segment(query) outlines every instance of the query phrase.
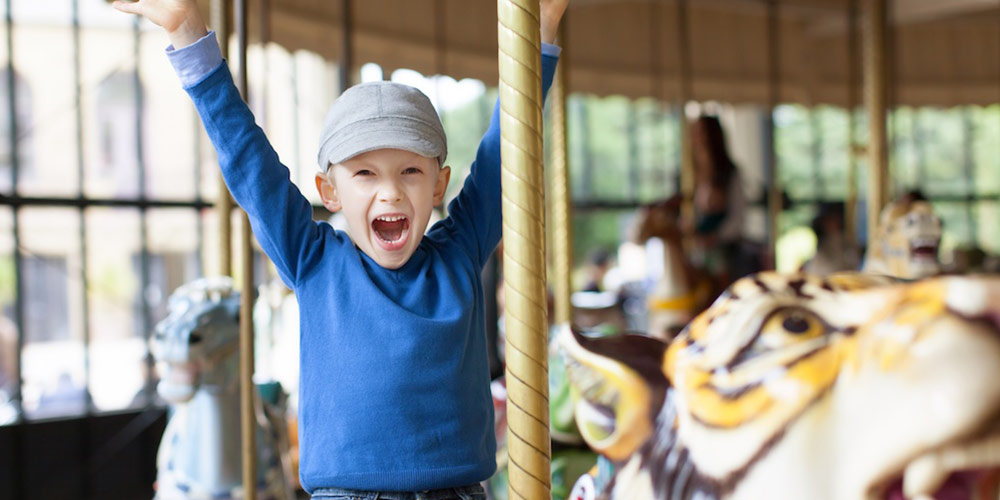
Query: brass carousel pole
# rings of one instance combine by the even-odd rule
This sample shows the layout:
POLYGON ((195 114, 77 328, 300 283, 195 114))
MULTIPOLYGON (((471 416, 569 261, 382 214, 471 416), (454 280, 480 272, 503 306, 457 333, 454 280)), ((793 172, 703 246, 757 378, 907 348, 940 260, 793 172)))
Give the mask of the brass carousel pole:
POLYGON ((769 258, 765 265, 766 269, 776 269, 776 247, 779 229, 779 220, 782 208, 782 199, 775 145, 774 110, 778 103, 779 97, 780 62, 779 17, 777 0, 769 0, 767 4, 767 32, 768 68, 767 115, 766 131, 768 139, 766 145, 766 156, 767 160, 764 166, 767 195, 766 205, 768 210, 766 225, 767 231, 767 253, 769 258))
MULTIPOLYGON (((241 244, 243 285, 241 295, 239 353, 240 357, 241 429, 243 499, 256 500, 257 473, 254 397, 255 389, 252 380, 254 365, 252 310, 254 290, 251 230, 246 214, 241 211, 241 244)), ((232 247, 231 242, 232 230, 231 217, 234 203, 220 172, 217 210, 219 227, 219 275, 232 276, 232 247)), ((247 10, 245 0, 235 0, 235 26, 239 45, 237 54, 238 70, 235 75, 236 85, 245 101, 247 95, 246 50, 247 46, 246 25, 247 10)), ((212 0, 210 15, 211 24, 216 32, 222 55, 229 57, 228 43, 230 34, 228 4, 227 0, 212 0)))
MULTIPOLYGON (((686 105, 692 98, 692 82, 691 45, 689 27, 688 4, 687 0, 677 0, 677 42, 679 61, 679 112, 681 155, 680 188, 681 192, 681 219, 689 223, 694 222, 694 210, 695 170, 691 135, 685 109, 686 105)), ((658 15, 652 18, 658 20, 658 15)))
POLYGON ((886 145, 887 85, 886 65, 887 0, 871 0, 867 2, 864 45, 864 69, 865 101, 868 115, 869 137, 867 148, 869 174, 868 185, 867 222, 868 246, 875 244, 879 214, 887 202, 887 184, 888 170, 886 145))
MULTIPOLYGON (((254 330, 252 320, 253 301, 255 293, 253 260, 252 231, 246 211, 240 210, 240 248, 242 271, 239 348, 240 364, 239 368, 240 388, 243 499, 257 500, 257 470, 255 406, 256 389, 252 379, 255 368, 254 357, 254 330)), ((238 69, 236 84, 243 98, 247 101, 248 91, 247 48, 247 0, 235 0, 234 14, 238 45, 237 57, 238 69)))
POLYGON ((849 249, 853 250, 857 248, 857 231, 856 227, 858 194, 857 189, 857 161, 858 151, 856 143, 856 120, 855 113, 858 103, 857 75, 858 41, 857 19, 858 15, 858 0, 850 0, 848 12, 848 47, 847 90, 848 130, 847 150, 848 154, 847 175, 847 193, 845 202, 844 223, 845 240, 849 249))
MULTIPOLYGON (((220 171, 217 176, 218 190, 217 208, 216 212, 219 229, 218 241, 219 247, 218 255, 219 259, 219 275, 232 276, 232 247, 231 243, 232 231, 231 217, 233 206, 233 201, 220 171)), ((228 2, 224 0, 212 0, 210 11, 210 23, 216 32, 218 42, 223 56, 228 58, 228 45, 230 30, 228 16, 228 2)))
POLYGON ((353 83, 353 40, 353 25, 352 0, 342 0, 341 5, 341 43, 340 60, 339 64, 340 70, 338 75, 339 81, 339 93, 346 91, 353 83))
POLYGON ((542 165, 542 108, 539 4, 538 0, 498 0, 498 42, 502 176, 503 262, 505 279, 506 327, 506 362, 509 474, 508 498, 512 499, 549 500, 551 487, 547 365, 547 325, 543 178, 542 165))
MULTIPOLYGON (((564 50, 563 60, 557 69, 550 96, 550 109, 552 124, 551 203, 553 242, 554 297, 555 303, 554 314, 556 324, 569 324, 572 320, 571 287, 571 273, 573 261, 572 222, 572 205, 567 145, 566 90, 566 59, 564 50)), ((566 24, 565 19, 561 25, 559 37, 561 46, 566 46, 566 24)))

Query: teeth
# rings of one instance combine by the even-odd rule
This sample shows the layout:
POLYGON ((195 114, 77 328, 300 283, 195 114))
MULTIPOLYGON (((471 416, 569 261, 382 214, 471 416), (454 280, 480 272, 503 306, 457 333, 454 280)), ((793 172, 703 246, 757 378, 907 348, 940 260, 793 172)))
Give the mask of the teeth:
POLYGON ((577 406, 577 408, 581 414, 581 420, 587 421, 591 422, 600 427, 611 429, 613 429, 615 424, 613 416, 609 416, 599 411, 590 404, 582 404, 577 406))
POLYGON ((930 498, 941 486, 952 472, 980 468, 990 468, 1000 465, 1000 434, 994 434, 967 446, 955 445, 927 453, 912 461, 905 469, 903 480, 903 490, 907 498, 915 499, 930 498))
POLYGON ((378 220, 386 222, 394 222, 402 220, 405 220, 405 216, 381 216, 376 219, 378 220))
POLYGON ((570 359, 567 363, 567 369, 569 377, 578 388, 581 394, 586 399, 596 404, 612 407, 617 406, 619 395, 617 391, 602 381, 601 377, 584 367, 574 360, 570 359))

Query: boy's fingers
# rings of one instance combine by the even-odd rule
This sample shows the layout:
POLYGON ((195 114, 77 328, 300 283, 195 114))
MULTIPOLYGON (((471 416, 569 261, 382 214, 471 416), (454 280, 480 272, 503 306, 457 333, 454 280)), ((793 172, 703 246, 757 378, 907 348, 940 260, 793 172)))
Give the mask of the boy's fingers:
POLYGON ((112 7, 122 12, 133 14, 141 14, 141 10, 138 2, 127 2, 119 0, 113 1, 112 7))

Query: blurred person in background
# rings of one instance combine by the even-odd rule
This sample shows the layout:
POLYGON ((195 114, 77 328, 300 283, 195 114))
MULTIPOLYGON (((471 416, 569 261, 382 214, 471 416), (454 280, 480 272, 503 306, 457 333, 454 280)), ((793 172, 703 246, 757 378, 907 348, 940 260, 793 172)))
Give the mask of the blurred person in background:
POLYGON ((693 231, 696 251, 691 260, 711 275, 716 283, 716 288, 720 290, 737 278, 756 270, 755 259, 743 252, 743 231, 747 202, 738 168, 729 156, 721 123, 717 117, 703 114, 691 126, 692 153, 695 173, 693 205, 694 211, 693 231))
POLYGON ((858 270, 860 263, 860 258, 856 248, 849 248, 844 237, 844 204, 840 202, 826 202, 821 204, 811 224, 811 228, 817 238, 817 245, 816 254, 803 265, 802 271, 812 274, 825 275, 839 271, 858 270))

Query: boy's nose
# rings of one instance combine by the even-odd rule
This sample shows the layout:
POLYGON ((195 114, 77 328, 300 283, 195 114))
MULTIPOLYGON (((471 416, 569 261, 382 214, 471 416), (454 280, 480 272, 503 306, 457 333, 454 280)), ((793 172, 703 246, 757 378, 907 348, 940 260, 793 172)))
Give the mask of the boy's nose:
POLYGON ((400 200, 402 196, 402 191, 396 182, 392 181, 385 181, 380 187, 378 195, 379 200, 385 202, 396 202, 400 200))

